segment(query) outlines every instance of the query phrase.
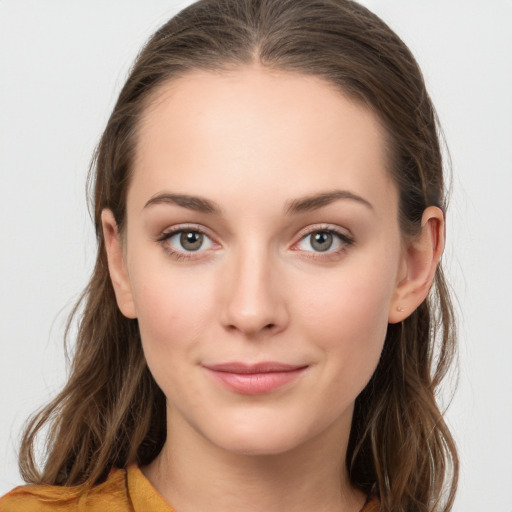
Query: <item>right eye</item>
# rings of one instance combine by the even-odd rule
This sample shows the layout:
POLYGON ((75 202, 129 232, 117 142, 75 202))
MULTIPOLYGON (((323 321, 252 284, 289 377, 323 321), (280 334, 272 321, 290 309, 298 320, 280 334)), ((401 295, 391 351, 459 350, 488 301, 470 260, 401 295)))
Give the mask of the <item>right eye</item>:
POLYGON ((207 236, 200 232, 196 231, 179 231, 168 239, 168 242, 175 248, 189 252, 194 252, 203 249, 207 249, 211 247, 211 240, 207 236))
POLYGON ((158 240, 164 247, 167 252, 174 257, 180 259, 191 257, 195 254, 200 253, 212 248, 214 244, 210 237, 201 231, 196 229, 185 229, 181 228, 163 234, 158 240))

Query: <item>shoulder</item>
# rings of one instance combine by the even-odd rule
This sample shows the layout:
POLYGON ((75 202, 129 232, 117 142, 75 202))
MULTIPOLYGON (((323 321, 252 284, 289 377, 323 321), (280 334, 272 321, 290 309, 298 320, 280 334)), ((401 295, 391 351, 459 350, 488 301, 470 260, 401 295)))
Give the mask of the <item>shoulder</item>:
POLYGON ((18 487, 14 489, 0 499, 0 512, 84 512, 131 512, 133 508, 128 494, 126 482, 126 470, 120 469, 112 469, 106 481, 99 485, 91 488, 85 485, 71 487, 44 485, 27 485, 18 487))

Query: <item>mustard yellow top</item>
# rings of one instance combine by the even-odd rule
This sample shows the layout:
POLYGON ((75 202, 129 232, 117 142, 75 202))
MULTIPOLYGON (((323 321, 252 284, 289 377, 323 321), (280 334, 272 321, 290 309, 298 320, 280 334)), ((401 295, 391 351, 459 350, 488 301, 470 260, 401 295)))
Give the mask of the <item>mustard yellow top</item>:
POLYGON ((109 474, 105 482, 89 489, 84 485, 70 487, 62 486, 38 485, 28 485, 17 487, 0 499, 0 512, 7 512, 151 512, 170 512, 174 510, 158 493, 136 465, 132 465, 125 469, 113 469, 109 474))
MULTIPOLYGON (((136 465, 132 465, 125 469, 113 469, 108 476, 107 480, 100 485, 90 488, 83 485, 70 487, 42 485, 28 485, 17 487, 0 499, 0 512, 174 512, 173 508, 158 493, 136 465)), ((378 512, 378 503, 377 499, 371 499, 361 512, 378 512)))

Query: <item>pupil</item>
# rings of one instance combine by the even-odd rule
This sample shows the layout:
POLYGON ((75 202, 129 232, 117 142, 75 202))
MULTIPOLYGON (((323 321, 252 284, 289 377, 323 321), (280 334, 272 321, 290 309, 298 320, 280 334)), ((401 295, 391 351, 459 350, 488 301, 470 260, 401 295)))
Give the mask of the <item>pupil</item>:
POLYGON ((183 232, 180 238, 180 242, 183 248, 187 250, 192 251, 198 250, 201 246, 203 241, 203 234, 196 232, 183 232))
POLYGON ((312 237, 311 245, 314 249, 318 251, 323 252, 327 250, 332 246, 333 238, 332 234, 327 232, 316 232, 312 237))

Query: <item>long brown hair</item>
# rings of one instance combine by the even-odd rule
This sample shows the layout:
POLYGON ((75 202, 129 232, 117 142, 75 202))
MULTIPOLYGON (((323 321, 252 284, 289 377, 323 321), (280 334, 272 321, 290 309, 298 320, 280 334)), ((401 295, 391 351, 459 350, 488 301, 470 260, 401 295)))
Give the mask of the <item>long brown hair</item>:
MULTIPOLYGON (((130 463, 147 464, 160 452, 166 437, 165 398, 150 374, 143 355, 137 321, 125 318, 118 310, 109 276, 100 219, 102 209, 111 208, 121 231, 125 223, 126 194, 132 172, 139 119, 158 87, 192 70, 219 70, 257 62, 264 67, 320 77, 347 95, 372 109, 387 129, 391 173, 399 190, 400 224, 404 237, 412 237, 418 232, 423 211, 432 204, 446 210, 438 120, 418 66, 407 47, 385 23, 361 5, 349 0, 202 0, 182 10, 151 37, 139 55, 120 94, 94 156, 89 177, 94 194, 93 207, 98 246, 97 259, 93 274, 70 319, 79 318, 79 329, 68 382, 62 392, 30 421, 23 438, 20 455, 20 471, 27 482, 65 485, 101 483, 112 467, 125 467, 130 463), (37 434, 47 426, 47 451, 42 471, 35 464, 34 445, 37 434)), ((456 348, 452 305, 440 265, 429 297, 402 323, 389 326, 383 352, 373 377, 356 402, 346 462, 352 484, 364 491, 378 493, 383 511, 449 511, 454 499, 459 464, 454 443, 436 401, 436 391, 449 366, 456 348)))

